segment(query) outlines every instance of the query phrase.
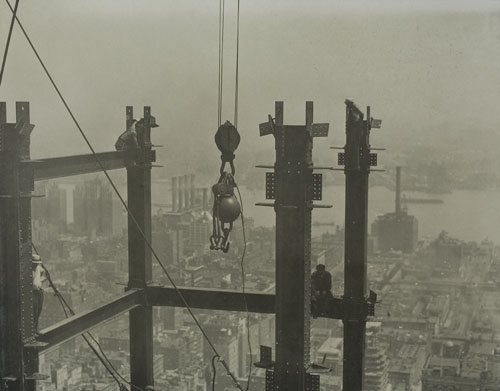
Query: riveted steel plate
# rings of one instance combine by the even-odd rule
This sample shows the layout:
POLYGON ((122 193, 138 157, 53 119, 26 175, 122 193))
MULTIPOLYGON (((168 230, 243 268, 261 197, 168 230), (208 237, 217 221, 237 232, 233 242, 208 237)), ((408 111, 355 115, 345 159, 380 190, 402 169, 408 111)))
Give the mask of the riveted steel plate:
POLYGON ((317 375, 306 374, 306 385, 305 390, 308 391, 320 391, 320 377, 321 376, 317 375))
POLYGON ((275 389, 275 375, 274 371, 268 370, 266 370, 266 375, 265 379, 266 383, 265 390, 268 391, 274 391, 275 389))
POLYGON ((275 199, 275 173, 273 172, 267 172, 266 175, 266 199, 275 199))
POLYGON ((312 127, 312 136, 315 137, 327 137, 329 133, 329 124, 327 123, 319 123, 317 124, 313 124, 312 127))
POLYGON ((313 196, 313 200, 322 200, 322 174, 316 173, 312 175, 312 182, 313 196))
POLYGON ((260 361, 263 362, 271 362, 272 360, 272 348, 270 347, 261 345, 260 348, 260 361))
POLYGON ((370 153, 370 166, 377 166, 378 162, 378 157, 376 153, 370 153))
POLYGON ((341 165, 345 165, 345 153, 343 152, 339 152, 338 155, 338 165, 343 166, 341 165))

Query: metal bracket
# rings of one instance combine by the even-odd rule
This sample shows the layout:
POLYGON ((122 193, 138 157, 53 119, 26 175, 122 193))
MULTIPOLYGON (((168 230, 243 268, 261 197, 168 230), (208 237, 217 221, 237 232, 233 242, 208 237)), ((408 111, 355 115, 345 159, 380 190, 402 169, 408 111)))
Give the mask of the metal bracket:
POLYGON ((272 207, 276 206, 275 205, 274 203, 265 203, 259 202, 254 204, 257 206, 272 207))
POLYGON ((314 200, 322 200, 322 174, 321 174, 316 173, 312 174, 312 189, 313 193, 312 198, 314 200))
POLYGON ((378 160, 377 153, 370 153, 369 158, 369 162, 370 166, 377 166, 378 162, 378 160))
POLYGON ((325 367, 321 365, 313 363, 312 362, 307 370, 307 373, 312 374, 329 373, 332 371, 331 368, 325 367))
POLYGON ((308 391, 320 391, 320 376, 318 375, 314 375, 307 373, 306 372, 305 383, 305 390, 308 391))
POLYGON ((374 291, 370 290, 368 298, 361 299, 353 298, 343 298, 344 313, 344 319, 360 319, 375 315, 375 305, 377 301, 377 295, 374 291))
POLYGON ((271 115, 268 115, 268 122, 263 123, 259 124, 259 130, 260 136, 264 136, 270 134, 274 134, 275 132, 275 126, 273 118, 272 119, 271 115))
POLYGON ((327 137, 329 133, 329 123, 320 123, 316 124, 313 124, 312 127, 312 136, 315 137, 327 137))
POLYGON ((332 208, 333 206, 334 205, 324 204, 313 204, 312 207, 313 209, 320 208, 332 208))
POLYGON ((19 134, 21 136, 26 137, 30 136, 35 126, 35 125, 30 124, 26 124, 24 121, 20 121, 20 122, 16 124, 16 130, 19 134))
POLYGON ((254 364, 255 367, 269 369, 273 369, 275 363, 272 359, 272 348, 267 346, 261 345, 260 346, 260 361, 255 363, 254 364))
POLYGON ((266 370, 265 381, 265 390, 268 391, 274 391, 275 389, 275 375, 274 371, 270 370, 266 370))
POLYGON ((27 349, 38 349, 43 348, 48 345, 48 343, 40 341, 35 340, 31 340, 23 345, 27 349))
POLYGON ((334 168, 335 167, 323 166, 313 166, 312 169, 315 170, 333 170, 334 168))
POLYGON ((371 118, 370 123, 370 128, 381 128, 382 122, 382 120, 381 119, 377 119, 371 118))
POLYGON ((50 376, 45 374, 37 373, 32 373, 34 374, 26 375, 25 376, 25 380, 29 380, 40 381, 46 380, 51 377, 50 376))
POLYGON ((273 172, 267 172, 266 175, 266 199, 275 199, 275 173, 273 172))
POLYGON ((342 166, 345 165, 345 153, 343 152, 339 152, 338 155, 338 165, 342 166))

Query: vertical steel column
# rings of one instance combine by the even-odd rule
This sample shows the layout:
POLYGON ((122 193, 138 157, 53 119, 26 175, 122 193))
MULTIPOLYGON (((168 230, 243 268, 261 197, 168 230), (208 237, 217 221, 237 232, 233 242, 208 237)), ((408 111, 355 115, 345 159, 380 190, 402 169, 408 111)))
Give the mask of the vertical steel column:
POLYGON ((0 369, 1 387, 7 386, 11 390, 31 390, 36 388, 32 375, 39 370, 37 352, 33 347, 35 335, 33 324, 32 274, 31 257, 31 192, 34 186, 33 172, 30 168, 20 169, 19 161, 29 159, 29 139, 33 127, 30 123, 29 112, 29 104, 25 102, 16 102, 16 123, 11 124, 6 122, 6 104, 2 102, 0 106, 0 300, 0 369))
MULTIPOLYGON (((354 309, 361 308, 367 297, 367 224, 368 198, 368 177, 370 169, 369 121, 364 121, 362 112, 351 101, 346 101, 346 134, 345 157, 346 195, 345 220, 345 276, 344 299, 352 304, 352 311, 347 311, 344 321, 343 391, 361 391, 363 386, 364 368, 364 356, 366 321, 366 313, 354 309)), ((370 118, 369 111, 366 117, 370 118)))
POLYGON ((312 200, 321 200, 321 174, 313 174, 312 150, 313 146, 313 137, 328 137, 329 128, 327 123, 313 124, 313 102, 306 102, 306 125, 283 125, 283 102, 275 102, 275 119, 268 115, 268 122, 259 124, 260 135, 273 134, 275 139, 276 159, 274 167, 275 171, 266 173, 266 199, 275 199, 274 203, 257 203, 261 206, 274 206, 276 214, 276 296, 275 303, 276 325, 276 363, 271 362, 271 348, 261 349, 261 362, 255 365, 266 369, 266 391, 296 391, 319 391, 319 376, 307 373, 311 365, 310 356, 311 274, 311 212, 314 207, 331 207, 327 205, 314 205, 312 200))
POLYGON ((23 390, 23 382, 24 374, 21 324, 20 273, 20 266, 19 261, 20 257, 19 190, 19 183, 18 166, 19 156, 18 139, 14 127, 6 122, 6 104, 1 101, 0 106, 0 219, 0 338, 0 375, 2 379, 2 387, 8 387, 14 390, 23 390))
MULTIPOLYGON (((126 151, 130 153, 137 153, 135 161, 127 167, 127 185, 128 205, 132 214, 148 240, 151 241, 151 170, 152 164, 150 107, 144 107, 144 125, 136 127, 138 133, 139 149, 135 151, 126 151)), ((129 315, 130 335, 130 358, 131 384, 144 390, 147 385, 153 385, 153 329, 152 306, 143 306, 131 310, 129 315)), ((129 277, 128 288, 142 288, 151 281, 152 269, 152 263, 151 252, 148 248, 143 238, 132 219, 129 216, 128 227, 129 277)), ((133 119, 133 108, 128 106, 126 110, 128 120, 133 119)))
MULTIPOLYGON (((274 133, 276 152, 275 174, 276 248, 276 364, 275 368, 276 390, 287 391, 301 391, 305 389, 306 371, 310 358, 310 283, 311 261, 310 257, 311 235, 312 187, 312 134, 307 130, 307 126, 283 126, 283 102, 276 102, 275 107, 276 128, 274 133)), ((306 124, 311 125, 313 117, 313 102, 306 102, 306 124)))

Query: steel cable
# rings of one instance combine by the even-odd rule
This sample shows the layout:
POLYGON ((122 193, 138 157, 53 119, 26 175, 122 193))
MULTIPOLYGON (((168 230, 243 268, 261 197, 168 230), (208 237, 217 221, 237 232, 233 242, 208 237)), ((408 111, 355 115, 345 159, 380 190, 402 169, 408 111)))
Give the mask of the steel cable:
POLYGON ((15 6, 13 10, 12 11, 12 17, 10 25, 7 39, 5 48, 1 67, 0 72, 0 86, 1 86, 3 79, 4 72, 6 64, 6 61, 10 45, 13 29, 14 23, 17 17, 17 13, 19 2, 19 0, 16 0, 15 6))
MULTIPOLYGON (((101 170, 104 174, 137 230, 174 289, 183 303, 185 307, 207 342, 214 353, 220 357, 219 353, 198 320, 184 297, 172 278, 144 233, 136 219, 131 212, 128 206, 95 151, 93 147, 56 84, 51 75, 37 51, 23 26, 17 16, 14 17, 17 22, 28 42, 54 88, 85 142, 89 148, 101 170)), ((226 362, 221 357, 220 361, 238 389, 243 390, 241 386, 234 375, 230 370, 226 362)), ((9 1, 5 0, 12 12, 14 11, 9 1)))

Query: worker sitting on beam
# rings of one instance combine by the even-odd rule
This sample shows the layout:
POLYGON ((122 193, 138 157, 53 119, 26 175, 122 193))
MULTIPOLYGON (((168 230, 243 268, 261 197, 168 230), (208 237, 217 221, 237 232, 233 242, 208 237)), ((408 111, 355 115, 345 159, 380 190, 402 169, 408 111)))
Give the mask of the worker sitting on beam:
POLYGON ((332 277, 323 264, 318 264, 315 271, 311 274, 311 311, 314 319, 315 318, 325 313, 328 308, 328 304, 333 300, 333 295, 331 291, 332 287, 332 277))

